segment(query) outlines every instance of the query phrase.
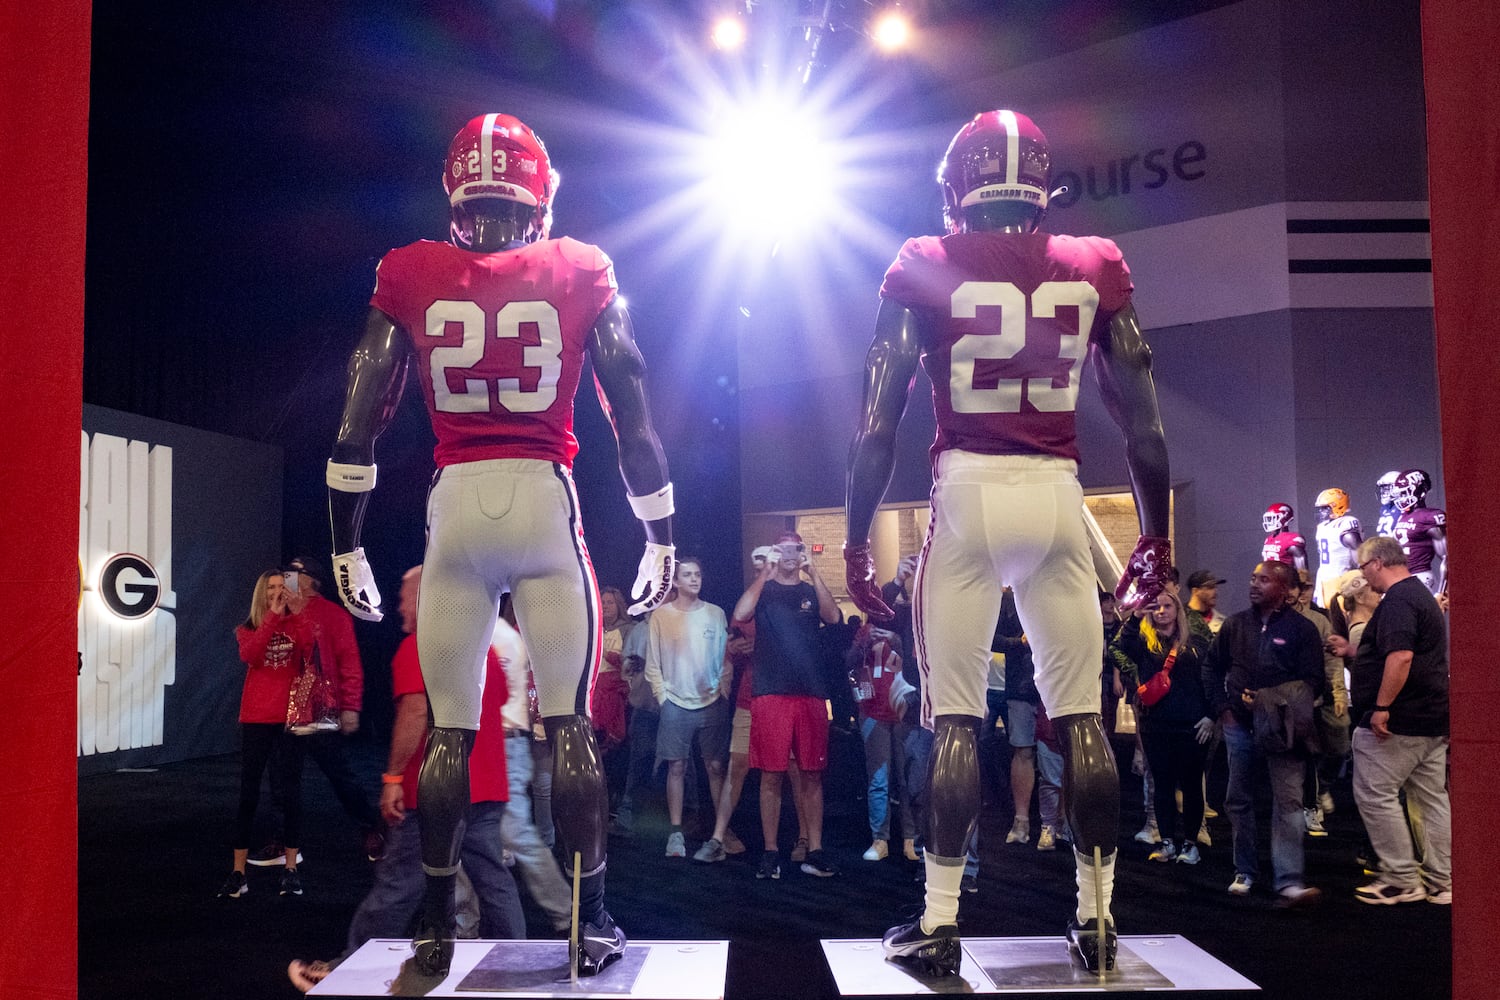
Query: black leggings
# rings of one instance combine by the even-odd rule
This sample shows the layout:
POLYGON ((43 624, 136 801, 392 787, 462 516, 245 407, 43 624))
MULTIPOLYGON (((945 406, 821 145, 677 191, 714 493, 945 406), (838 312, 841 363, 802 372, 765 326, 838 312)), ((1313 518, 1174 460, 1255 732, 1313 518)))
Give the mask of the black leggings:
POLYGON ((1197 742, 1193 729, 1156 731, 1148 726, 1142 728, 1141 735, 1146 757, 1155 784, 1153 801, 1159 831, 1163 839, 1190 842, 1197 836, 1203 820, 1204 806, 1202 781, 1207 747, 1197 742), (1174 837, 1177 818, 1176 792, 1180 789, 1182 794, 1182 837, 1174 837))
POLYGON ((232 847, 237 850, 250 850, 256 811, 258 807, 262 774, 270 767, 272 792, 284 817, 283 839, 287 846, 300 847, 301 805, 302 738, 288 734, 282 723, 242 723, 242 762, 239 801, 232 847))

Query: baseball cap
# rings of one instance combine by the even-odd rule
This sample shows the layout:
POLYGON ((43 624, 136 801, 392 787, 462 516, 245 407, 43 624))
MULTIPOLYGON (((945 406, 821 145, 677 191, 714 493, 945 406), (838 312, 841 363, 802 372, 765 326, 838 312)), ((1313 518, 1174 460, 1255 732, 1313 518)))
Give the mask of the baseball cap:
POLYGON ((1203 587, 1221 585, 1228 581, 1223 578, 1217 578, 1215 574, 1206 570, 1194 571, 1188 578, 1187 585, 1189 590, 1203 587))
POLYGON ((309 577, 321 584, 326 582, 328 578, 321 566, 314 558, 303 556, 295 556, 285 566, 286 570, 297 572, 302 575, 309 577))

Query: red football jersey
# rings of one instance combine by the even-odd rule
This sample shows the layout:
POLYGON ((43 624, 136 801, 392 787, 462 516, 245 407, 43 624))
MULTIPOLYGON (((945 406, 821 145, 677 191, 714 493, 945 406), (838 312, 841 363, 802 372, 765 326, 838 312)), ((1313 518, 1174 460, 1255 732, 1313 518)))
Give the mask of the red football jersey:
POLYGON ((420 241, 388 252, 380 263, 371 302, 407 332, 417 353, 415 377, 422 387, 437 439, 435 458, 437 466, 495 458, 536 458, 570 466, 579 446, 573 433, 573 408, 589 332, 617 291, 611 260, 598 248, 563 237, 496 253, 474 253, 444 242, 420 241))
POLYGON ((923 344, 923 362, 932 383, 937 429, 931 457, 951 447, 987 454, 1042 454, 1077 460, 1075 409, 1082 365, 1094 330, 1129 302, 1133 287, 1119 247, 1106 238, 987 232, 909 239, 886 274, 880 295, 939 320, 928 327, 932 340, 923 344))
POLYGON ((1413 573, 1428 572, 1431 568, 1435 553, 1433 539, 1434 531, 1439 539, 1446 535, 1446 514, 1440 508, 1417 507, 1398 516, 1394 530, 1394 537, 1399 541, 1408 559, 1408 570, 1413 573))
POLYGON ((1304 537, 1297 533, 1286 531, 1266 536, 1261 557, 1262 561, 1280 561, 1297 568, 1292 549, 1301 549, 1305 562, 1306 545, 1304 537))

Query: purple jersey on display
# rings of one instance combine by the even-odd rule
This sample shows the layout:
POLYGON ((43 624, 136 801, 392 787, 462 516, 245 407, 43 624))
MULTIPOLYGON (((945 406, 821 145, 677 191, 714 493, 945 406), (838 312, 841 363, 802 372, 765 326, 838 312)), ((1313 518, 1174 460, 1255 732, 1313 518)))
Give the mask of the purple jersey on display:
POLYGON ((1446 530, 1446 516, 1442 509, 1417 507, 1399 516, 1393 533, 1406 553, 1409 571, 1414 574, 1427 572, 1431 569, 1434 559, 1433 535, 1442 538, 1446 530))
POLYGON ((908 240, 886 273, 880 295, 938 320, 924 326, 930 338, 922 344, 923 363, 932 383, 937 432, 931 451, 932 460, 948 448, 995 455, 1050 455, 1077 461, 1075 410, 1081 368, 1094 330, 1129 302, 1133 288, 1128 269, 1117 246, 1109 239, 987 231, 908 240))
POLYGON ((1261 557, 1262 561, 1280 561, 1297 568, 1304 568, 1297 565, 1297 553, 1301 554, 1305 563, 1305 553, 1306 545, 1304 537, 1297 533, 1285 531, 1266 536, 1261 557))

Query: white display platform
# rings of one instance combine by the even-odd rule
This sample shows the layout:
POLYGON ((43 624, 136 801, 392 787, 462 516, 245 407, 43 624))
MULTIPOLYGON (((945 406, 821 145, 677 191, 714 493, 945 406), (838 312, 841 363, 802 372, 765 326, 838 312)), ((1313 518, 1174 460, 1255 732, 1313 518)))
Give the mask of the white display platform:
POLYGON ((405 963, 411 956, 410 940, 372 939, 332 971, 309 995, 331 997, 398 996, 460 997, 649 997, 664 1000, 723 1000, 727 967, 728 941, 630 941, 623 956, 596 977, 580 978, 576 988, 569 982, 566 941, 515 941, 457 940, 449 976, 441 981, 414 976, 405 963))
POLYGON ((964 938, 960 977, 927 977, 884 960, 881 942, 876 939, 824 939, 821 945, 842 996, 946 994, 950 993, 1127 992, 1197 990, 1256 990, 1260 988, 1181 936, 1126 935, 1118 939, 1117 969, 1102 980, 1071 960, 1064 937, 964 938))

